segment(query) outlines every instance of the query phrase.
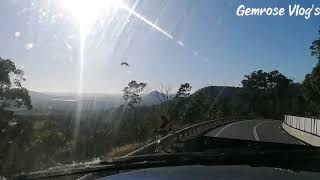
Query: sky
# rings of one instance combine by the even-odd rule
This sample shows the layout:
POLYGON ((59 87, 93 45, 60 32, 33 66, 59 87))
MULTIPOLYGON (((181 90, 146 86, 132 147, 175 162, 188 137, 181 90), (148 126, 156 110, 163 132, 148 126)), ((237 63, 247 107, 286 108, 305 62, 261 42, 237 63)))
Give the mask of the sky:
POLYGON ((3 0, 0 6, 0 57, 14 61, 18 67, 24 70, 27 79, 24 85, 31 90, 43 92, 64 92, 121 93, 123 88, 132 80, 148 83, 146 91, 151 91, 162 85, 177 88, 180 84, 188 82, 192 85, 194 90, 210 85, 216 85, 239 86, 244 75, 260 69, 265 71, 278 70, 289 78, 301 82, 306 74, 310 72, 317 61, 310 56, 309 47, 312 41, 318 38, 319 17, 312 17, 307 20, 303 17, 277 16, 257 16, 237 17, 236 12, 238 6, 242 4, 248 7, 283 7, 287 8, 289 4, 298 4, 308 8, 312 3, 316 6, 320 6, 317 1, 296 1, 262 0, 256 1, 244 0, 240 1, 234 0, 152 0, 131 0, 118 4, 111 0, 79 0, 80 4, 73 0, 3 0), (123 61, 127 62, 129 67, 120 65, 123 61), (74 1, 68 4, 62 1, 74 1))

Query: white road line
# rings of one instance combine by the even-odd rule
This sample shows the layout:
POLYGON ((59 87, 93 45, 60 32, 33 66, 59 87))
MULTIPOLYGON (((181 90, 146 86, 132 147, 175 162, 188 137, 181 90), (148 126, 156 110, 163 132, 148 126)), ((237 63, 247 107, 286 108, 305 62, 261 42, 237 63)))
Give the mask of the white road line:
POLYGON ((232 125, 240 123, 246 121, 251 121, 249 120, 243 120, 245 121, 240 121, 232 123, 222 128, 215 136, 216 137, 218 137, 222 132, 224 130, 232 125))
POLYGON ((260 140, 257 133, 257 127, 261 125, 261 124, 273 122, 274 121, 268 121, 266 122, 262 122, 258 124, 255 126, 254 125, 253 132, 254 136, 256 141, 260 141, 260 140))

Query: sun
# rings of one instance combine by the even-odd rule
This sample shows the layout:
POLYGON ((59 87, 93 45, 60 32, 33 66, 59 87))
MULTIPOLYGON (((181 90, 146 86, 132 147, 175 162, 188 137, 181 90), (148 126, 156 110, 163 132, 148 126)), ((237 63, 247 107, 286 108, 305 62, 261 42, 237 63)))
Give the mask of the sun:
POLYGON ((112 10, 120 8, 123 6, 123 2, 120 0, 60 0, 59 3, 62 9, 66 11, 71 14, 76 23, 80 26, 80 30, 87 33, 93 27, 95 23, 98 19, 103 17, 107 14, 111 12, 112 10))

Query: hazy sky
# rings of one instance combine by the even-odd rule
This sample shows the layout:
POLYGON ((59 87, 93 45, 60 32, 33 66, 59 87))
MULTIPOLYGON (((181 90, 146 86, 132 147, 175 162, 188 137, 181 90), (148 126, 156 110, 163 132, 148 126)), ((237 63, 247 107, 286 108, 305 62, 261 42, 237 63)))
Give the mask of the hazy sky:
MULTIPOLYGON (((146 0, 123 2, 133 11, 113 5, 98 13, 97 6, 85 4, 88 9, 84 12, 83 7, 78 8, 74 3, 71 8, 61 2, 66 0, 3 0, 0 6, 0 57, 12 59, 18 66, 24 70, 27 78, 25 86, 31 90, 57 92, 78 92, 80 78, 83 92, 121 93, 122 88, 132 80, 142 81, 149 84, 148 91, 160 84, 169 84, 174 87, 187 81, 196 89, 208 85, 223 85, 238 86, 244 75, 256 70, 261 69, 268 71, 277 69, 288 77, 298 81, 303 80, 305 74, 310 72, 316 61, 311 58, 309 50, 310 43, 318 36, 319 17, 313 17, 307 20, 302 17, 237 17, 235 11, 240 4, 252 7, 287 7, 290 2, 277 0, 254 1, 218 0, 146 0), (93 21, 94 25, 86 27, 87 35, 85 41, 82 76, 78 76, 81 72, 79 25, 80 15, 86 22, 93 21), (123 61, 129 62, 130 67, 119 65, 123 61)), ((318 1, 290 1, 291 4, 298 3, 307 7, 318 1)), ((97 2, 101 3, 101 0, 88 0, 92 3, 97 2)), ((320 6, 320 2, 314 5, 320 6)))

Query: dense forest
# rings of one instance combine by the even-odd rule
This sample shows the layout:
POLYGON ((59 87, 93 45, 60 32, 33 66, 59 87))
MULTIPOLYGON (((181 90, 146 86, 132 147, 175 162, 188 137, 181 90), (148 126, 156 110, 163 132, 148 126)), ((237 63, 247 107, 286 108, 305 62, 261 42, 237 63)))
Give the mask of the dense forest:
POLYGON ((312 42, 310 47, 311 55, 317 60, 317 64, 301 83, 295 82, 276 70, 268 72, 258 70, 244 76, 241 87, 211 86, 205 87, 192 93, 192 85, 188 83, 182 84, 176 93, 172 93, 168 87, 163 87, 155 93, 160 103, 147 106, 141 104, 141 96, 147 84, 142 82, 132 81, 123 90, 123 105, 116 107, 87 112, 81 112, 80 119, 76 118, 76 110, 64 111, 53 111, 46 115, 16 115, 13 109, 17 107, 32 108, 32 103, 27 89, 23 87, 21 82, 25 81, 22 70, 16 68, 15 63, 8 59, 0 59, 0 134, 1 138, 0 145, 0 174, 5 175, 25 171, 37 170, 65 163, 87 161, 97 158, 105 158, 122 155, 164 134, 191 124, 218 117, 248 115, 261 116, 267 118, 282 120, 285 114, 301 116, 312 116, 319 117, 320 113, 320 38, 312 42), (164 119, 169 122, 169 129, 159 130, 160 123, 164 119), (77 137, 74 136, 74 125, 76 121, 80 122, 77 137))

